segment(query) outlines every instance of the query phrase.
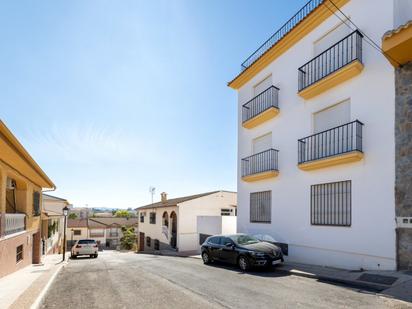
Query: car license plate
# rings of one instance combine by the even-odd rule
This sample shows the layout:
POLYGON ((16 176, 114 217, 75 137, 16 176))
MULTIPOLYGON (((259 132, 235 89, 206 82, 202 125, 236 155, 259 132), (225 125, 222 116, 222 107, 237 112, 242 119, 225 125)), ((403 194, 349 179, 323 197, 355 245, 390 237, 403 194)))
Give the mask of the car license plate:
POLYGON ((272 265, 280 264, 281 262, 281 260, 274 260, 276 261, 272 261, 272 265))

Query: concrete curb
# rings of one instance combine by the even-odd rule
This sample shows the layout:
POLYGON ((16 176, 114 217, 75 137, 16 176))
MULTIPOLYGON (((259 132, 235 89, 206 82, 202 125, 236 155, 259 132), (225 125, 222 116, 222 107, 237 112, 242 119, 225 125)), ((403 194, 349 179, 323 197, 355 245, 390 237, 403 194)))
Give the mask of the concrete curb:
POLYGON ((42 303, 47 292, 51 285, 54 281, 58 274, 65 265, 67 265, 67 261, 63 264, 59 265, 57 269, 47 283, 39 294, 38 296, 31 306, 30 309, 38 309, 42 303))
POLYGON ((278 269, 278 271, 291 274, 292 275, 309 278, 314 279, 321 281, 333 283, 342 284, 349 286, 358 288, 365 289, 375 292, 381 292, 384 290, 389 288, 389 286, 385 286, 377 284, 369 283, 364 282, 344 279, 333 277, 321 275, 317 275, 312 273, 303 272, 295 270, 282 269, 278 269))

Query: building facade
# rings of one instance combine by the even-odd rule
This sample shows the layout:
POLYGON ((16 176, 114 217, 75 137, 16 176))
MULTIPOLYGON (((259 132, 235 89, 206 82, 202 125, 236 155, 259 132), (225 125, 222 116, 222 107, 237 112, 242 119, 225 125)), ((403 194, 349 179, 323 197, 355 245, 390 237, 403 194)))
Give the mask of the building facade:
POLYGON ((1 120, 0 123, 0 233, 0 277, 4 276, 20 269, 30 264, 37 264, 41 262, 41 224, 42 202, 42 188, 54 189, 55 185, 41 169, 29 154, 5 125, 1 120))
POLYGON ((199 251, 202 235, 211 231, 221 234, 223 232, 235 233, 236 229, 236 220, 221 220, 222 216, 236 216, 236 192, 216 191, 206 193, 182 197, 178 198, 168 199, 166 193, 161 193, 161 201, 137 208, 139 219, 139 251, 175 250, 182 253, 196 253, 199 251), (206 222, 210 224, 207 230, 204 226, 206 222))
MULTIPOLYGON (((374 0, 312 0, 242 64, 241 72, 228 85, 238 92, 238 231, 254 234, 268 234, 281 243, 288 244, 289 260, 299 262, 352 269, 397 269, 397 216, 395 212, 395 180, 396 176, 395 143, 395 71, 390 62, 370 41, 380 43, 385 32, 396 27, 394 23, 397 7, 410 5, 404 0, 381 1, 378 6, 374 0), (373 17, 365 12, 374 12, 373 17)), ((409 176, 412 169, 409 165, 409 176)))
POLYGON ((63 208, 70 205, 68 201, 65 199, 53 196, 43 193, 42 198, 43 205, 41 218, 42 220, 42 231, 41 235, 42 243, 42 255, 60 253, 63 243, 64 221, 63 208))
POLYGON ((77 240, 84 239, 95 239, 101 249, 116 249, 120 248, 121 240, 123 236, 122 227, 128 228, 132 227, 135 229, 135 233, 137 234, 138 224, 138 218, 102 217, 95 217, 87 219, 69 219, 67 226, 67 241, 69 249, 77 240))

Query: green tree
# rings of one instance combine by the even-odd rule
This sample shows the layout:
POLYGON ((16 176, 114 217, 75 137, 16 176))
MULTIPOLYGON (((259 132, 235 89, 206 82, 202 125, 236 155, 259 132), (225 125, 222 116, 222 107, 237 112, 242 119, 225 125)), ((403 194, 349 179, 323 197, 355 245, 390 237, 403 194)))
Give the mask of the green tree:
POLYGON ((131 250, 135 247, 136 243, 136 239, 135 229, 132 227, 126 228, 128 227, 122 226, 121 230, 123 235, 120 240, 121 246, 121 248, 127 250, 131 250))
POLYGON ((130 217, 130 213, 126 210, 117 210, 115 214, 116 217, 123 217, 128 218, 130 217))
POLYGON ((70 219, 77 219, 77 217, 78 217, 76 213, 70 213, 68 217, 70 219))

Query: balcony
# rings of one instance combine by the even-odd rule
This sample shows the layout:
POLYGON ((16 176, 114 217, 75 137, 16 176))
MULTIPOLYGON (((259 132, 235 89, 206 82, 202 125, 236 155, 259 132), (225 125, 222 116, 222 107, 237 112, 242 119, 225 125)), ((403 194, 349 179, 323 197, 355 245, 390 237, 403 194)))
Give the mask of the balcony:
POLYGON ((302 66, 298 69, 299 79, 298 94, 306 100, 312 98, 337 85, 361 73, 363 69, 362 58, 362 34, 356 30, 302 66))
MULTIPOLYGON (((17 213, 5 213, 4 216, 5 216, 4 225, 5 223, 4 236, 8 236, 17 233, 24 231, 25 231, 26 227, 26 216, 25 214, 17 213)), ((1 213, 0 218, 1 219, 1 213)), ((1 220, 0 223, 1 225, 1 220)))
POLYGON ((270 49, 275 45, 298 25, 311 13, 325 1, 323 0, 310 0, 291 18, 278 30, 267 40, 253 53, 241 64, 241 72, 248 68, 253 64, 260 58, 270 49))
POLYGON ((241 173, 243 181, 250 182, 271 178, 278 176, 278 150, 272 149, 267 150, 242 159, 241 164, 241 173))
POLYGON ((313 135, 298 140, 298 167, 303 170, 307 171, 361 160, 363 158, 362 145, 362 128, 364 124, 357 120, 313 135))
POLYGON ((253 98, 242 106, 242 123, 243 127, 250 129, 255 127, 275 117, 279 113, 278 102, 278 94, 279 88, 272 86, 267 89, 253 98))
POLYGON ((105 233, 103 232, 90 230, 89 236, 92 238, 94 237, 96 238, 100 238, 105 237, 105 233))

